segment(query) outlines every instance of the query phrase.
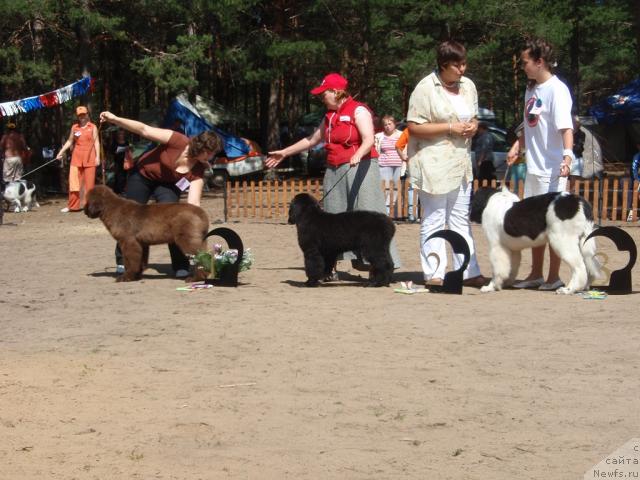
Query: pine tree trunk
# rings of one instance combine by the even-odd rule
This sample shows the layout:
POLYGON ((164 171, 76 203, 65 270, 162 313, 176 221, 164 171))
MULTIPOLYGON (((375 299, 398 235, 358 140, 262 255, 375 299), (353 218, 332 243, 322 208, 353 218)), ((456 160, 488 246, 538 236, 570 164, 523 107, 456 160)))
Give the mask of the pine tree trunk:
POLYGON ((576 101, 575 109, 579 114, 580 110, 580 102, 581 98, 580 93, 579 63, 580 39, 580 24, 578 6, 578 1, 574 0, 572 5, 573 15, 573 29, 570 41, 570 78, 573 89, 572 93, 576 101))
POLYGON ((268 127, 267 144, 269 150, 279 147, 279 132, 278 109, 278 102, 280 87, 278 79, 272 79, 270 83, 269 90, 268 121, 269 129, 268 127))
MULTIPOLYGON (((90 38, 84 21, 80 21, 77 27, 76 33, 78 42, 78 58, 80 67, 83 75, 89 74, 92 69, 90 52, 92 51, 90 38)), ((85 19, 91 11, 90 4, 90 0, 81 0, 81 10, 86 13, 85 19)))
POLYGON ((519 91, 518 80, 518 75, 519 61, 518 57, 515 53, 512 58, 513 75, 514 93, 514 103, 513 101, 514 114, 516 123, 521 120, 521 115, 519 106, 521 95, 519 91))

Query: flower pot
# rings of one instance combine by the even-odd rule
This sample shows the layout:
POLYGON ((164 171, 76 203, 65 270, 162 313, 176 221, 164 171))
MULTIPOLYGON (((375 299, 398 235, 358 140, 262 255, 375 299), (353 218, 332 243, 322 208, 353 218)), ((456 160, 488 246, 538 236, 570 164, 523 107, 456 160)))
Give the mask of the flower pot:
MULTIPOLYGON (((236 262, 232 264, 225 264, 217 269, 213 267, 208 278, 205 281, 205 283, 217 286, 238 287, 238 276, 240 264, 243 257, 244 251, 242 240, 236 232, 226 227, 220 227, 211 231, 205 236, 205 240, 212 236, 219 236, 225 240, 229 248, 237 250, 238 254, 236 262)), ((212 256, 212 264, 215 265, 215 261, 212 256)))

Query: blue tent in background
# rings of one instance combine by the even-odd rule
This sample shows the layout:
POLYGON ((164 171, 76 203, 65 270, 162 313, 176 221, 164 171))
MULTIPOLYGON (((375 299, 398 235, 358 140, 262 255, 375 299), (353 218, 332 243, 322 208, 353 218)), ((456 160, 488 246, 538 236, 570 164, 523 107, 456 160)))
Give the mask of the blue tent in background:
POLYGON ((232 135, 209 123, 196 109, 184 96, 179 96, 174 99, 169 106, 165 115, 162 127, 180 131, 190 137, 197 135, 205 131, 213 131, 221 137, 224 143, 224 150, 227 157, 232 158, 241 157, 247 155, 250 151, 250 147, 245 141, 238 137, 232 135))
POLYGON ((628 124, 633 123, 640 122, 640 77, 639 77, 614 94, 608 97, 590 109, 590 113, 601 123, 609 124, 620 123, 628 124))

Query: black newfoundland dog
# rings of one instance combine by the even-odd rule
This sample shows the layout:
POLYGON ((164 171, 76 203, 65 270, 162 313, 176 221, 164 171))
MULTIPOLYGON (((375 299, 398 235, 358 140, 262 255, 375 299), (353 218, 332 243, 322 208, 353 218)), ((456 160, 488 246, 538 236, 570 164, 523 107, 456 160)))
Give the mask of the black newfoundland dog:
POLYGON ((298 243, 304 255, 306 274, 308 278, 306 285, 310 287, 318 286, 319 281, 330 276, 339 254, 348 251, 358 252, 371 266, 369 280, 369 284, 376 287, 388 286, 391 281, 393 264, 389 249, 396 227, 388 216, 380 213, 368 211, 353 211, 336 214, 331 214, 323 211, 316 200, 308 194, 297 194, 290 204, 288 224, 296 224, 298 235, 298 243))

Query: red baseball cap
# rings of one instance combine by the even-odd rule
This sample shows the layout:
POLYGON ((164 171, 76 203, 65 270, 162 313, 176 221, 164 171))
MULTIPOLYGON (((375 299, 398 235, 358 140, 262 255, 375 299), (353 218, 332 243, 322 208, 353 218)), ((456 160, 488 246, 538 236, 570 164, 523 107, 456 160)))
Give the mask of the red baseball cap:
POLYGON ((311 95, 318 95, 330 89, 339 90, 346 90, 348 85, 348 81, 344 77, 339 74, 335 73, 331 73, 325 76, 321 84, 317 87, 311 90, 311 95))

